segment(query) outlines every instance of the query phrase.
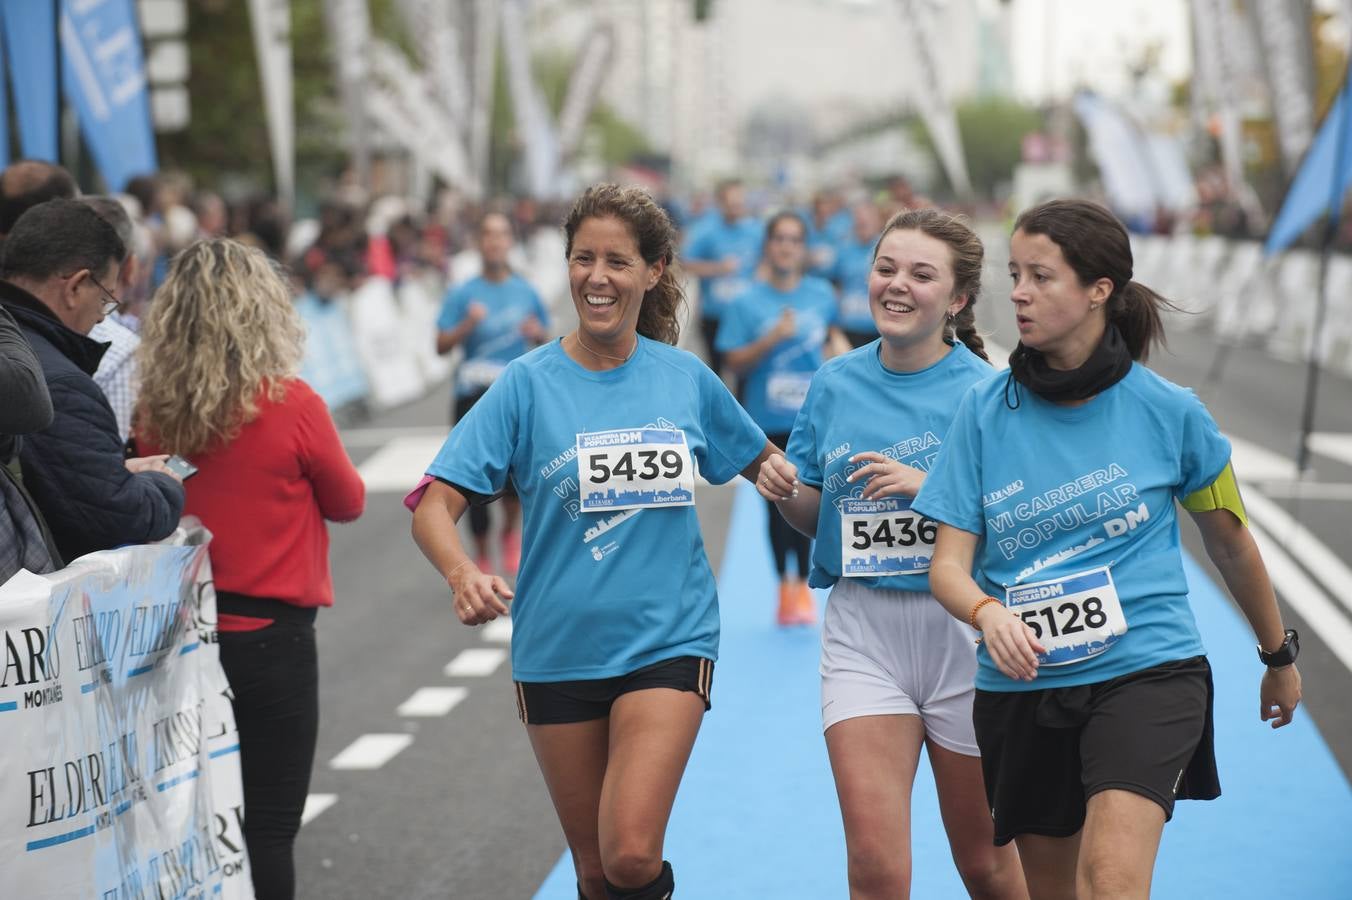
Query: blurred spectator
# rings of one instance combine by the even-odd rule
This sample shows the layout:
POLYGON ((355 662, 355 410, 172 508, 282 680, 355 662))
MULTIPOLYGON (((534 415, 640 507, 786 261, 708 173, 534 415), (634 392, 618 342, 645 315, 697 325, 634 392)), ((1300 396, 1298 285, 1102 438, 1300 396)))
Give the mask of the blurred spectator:
POLYGON ((58 165, 47 162, 32 160, 22 160, 13 163, 0 174, 0 240, 10 232, 21 215, 30 208, 51 199, 61 198, 70 199, 78 194, 76 183, 68 171, 58 165))
POLYGON ((16 461, 19 436, 46 428, 52 422, 52 407, 41 366, 14 319, 0 306, 0 395, 6 399, 0 406, 0 585, 22 568, 40 574, 58 569, 62 563, 36 506, 23 488, 13 465, 16 461))
MULTIPOLYGON (((89 338, 109 345, 102 358, 94 375, 94 381, 103 390, 116 417, 119 435, 124 444, 128 438, 139 384, 135 352, 140 343, 139 336, 119 319, 119 311, 115 310, 89 330, 89 338)), ((132 250, 135 239, 133 223, 121 203, 110 197, 85 197, 79 201, 89 206, 114 229, 128 252, 122 263, 116 285, 108 285, 110 292, 123 303, 129 285, 137 281, 139 262, 132 250)))
POLYGON ((325 522, 357 519, 364 507, 364 485, 344 449, 323 400, 295 374, 305 335, 286 282, 262 251, 225 238, 196 243, 176 257, 146 319, 141 358, 145 380, 137 422, 138 445, 188 456, 200 470, 188 487, 187 511, 199 517, 215 536, 209 548, 217 594, 221 662, 230 682, 239 734, 244 792, 244 833, 255 892, 259 898, 291 898, 295 891, 293 847, 309 785, 318 725, 318 674, 314 624, 317 608, 334 603, 325 522), (190 394, 180 388, 184 383, 202 387, 190 394))
POLYGON ((217 194, 201 190, 194 197, 192 207, 197 219, 199 232, 202 237, 219 237, 225 235, 229 224, 229 212, 223 199, 217 194))
POLYGON ((86 336, 94 325, 118 305, 108 286, 117 284, 126 249, 114 229, 86 204, 72 200, 51 200, 23 214, 7 238, 0 267, 0 303, 15 317, 42 365, 54 412, 52 424, 24 439, 20 453, 24 481, 51 529, 61 556, 69 560, 94 551, 167 537, 178 525, 184 497, 179 479, 164 465, 164 457, 125 459, 114 412, 92 376, 106 347, 86 336))

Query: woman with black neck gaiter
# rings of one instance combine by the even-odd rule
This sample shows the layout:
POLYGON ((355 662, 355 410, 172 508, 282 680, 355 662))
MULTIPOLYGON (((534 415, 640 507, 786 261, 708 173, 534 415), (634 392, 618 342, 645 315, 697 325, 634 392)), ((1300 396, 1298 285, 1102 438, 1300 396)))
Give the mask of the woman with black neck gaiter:
POLYGON ((1212 799, 1220 794, 1212 746, 1212 675, 1189 602, 1177 521, 1179 503, 1193 515, 1211 558, 1259 640, 1261 718, 1288 724, 1300 697, 1296 634, 1284 629, 1268 576, 1251 535, 1230 464, 1230 445, 1193 391, 1172 384, 1140 364, 1162 333, 1160 311, 1168 302, 1132 279, 1132 254, 1126 230, 1106 209, 1085 201, 1058 199, 1020 215, 1010 245, 1011 298, 1020 336, 1007 374, 975 384, 967 394, 912 508, 940 524, 929 576, 933 593, 951 614, 981 631, 973 717, 997 845, 1015 840, 1032 897, 1148 896, 1159 839, 1177 798, 1212 799))

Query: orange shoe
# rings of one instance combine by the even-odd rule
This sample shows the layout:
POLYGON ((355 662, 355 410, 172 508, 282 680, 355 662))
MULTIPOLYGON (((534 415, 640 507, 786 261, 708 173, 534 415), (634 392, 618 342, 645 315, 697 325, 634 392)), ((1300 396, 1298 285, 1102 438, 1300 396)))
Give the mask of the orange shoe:
POLYGON ((781 580, 779 587, 779 600, 777 616, 777 623, 781 626, 795 625, 795 599, 792 586, 788 581, 781 580))
POLYGON ((792 620, 793 624, 812 625, 816 623, 816 616, 815 603, 811 589, 804 580, 793 584, 793 615, 792 620))
POLYGON ((510 576, 515 576, 519 568, 521 553, 520 533, 515 530, 501 534, 501 552, 502 566, 504 573, 510 576))

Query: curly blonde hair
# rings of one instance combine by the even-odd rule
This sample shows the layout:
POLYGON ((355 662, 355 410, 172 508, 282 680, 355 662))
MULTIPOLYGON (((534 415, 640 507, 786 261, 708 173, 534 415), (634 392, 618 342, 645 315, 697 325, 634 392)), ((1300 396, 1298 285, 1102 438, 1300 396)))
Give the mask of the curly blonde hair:
POLYGON ((284 396, 287 380, 297 373, 306 335, 284 275, 262 251, 225 238, 195 242, 172 258, 167 278, 155 294, 141 331, 142 342, 138 351, 141 382, 136 421, 138 430, 153 436, 167 451, 187 456, 235 438, 242 426, 258 416, 258 400, 263 390, 274 403, 284 396))

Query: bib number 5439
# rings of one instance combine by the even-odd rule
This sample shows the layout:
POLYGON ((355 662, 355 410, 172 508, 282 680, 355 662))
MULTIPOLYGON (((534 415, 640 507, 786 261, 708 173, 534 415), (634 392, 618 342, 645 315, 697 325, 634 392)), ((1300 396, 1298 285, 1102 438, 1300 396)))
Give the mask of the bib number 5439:
POLYGON ((590 474, 588 480, 596 484, 606 483, 613 477, 628 480, 652 481, 661 478, 678 480, 685 470, 681 454, 674 450, 638 450, 625 452, 610 456, 592 456, 589 461, 590 474))

